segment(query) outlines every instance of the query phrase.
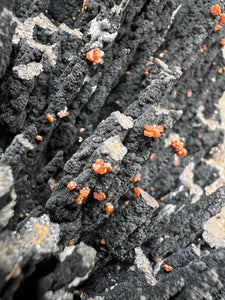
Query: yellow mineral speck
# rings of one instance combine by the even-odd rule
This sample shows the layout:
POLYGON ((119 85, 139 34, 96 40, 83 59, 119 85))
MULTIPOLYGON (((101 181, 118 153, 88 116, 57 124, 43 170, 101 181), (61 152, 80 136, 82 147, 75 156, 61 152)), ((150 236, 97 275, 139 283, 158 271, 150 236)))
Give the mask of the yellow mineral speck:
POLYGON ((187 187, 190 188, 191 186, 191 189, 189 189, 191 195, 193 195, 193 197, 191 203, 196 203, 201 197, 203 193, 203 192, 202 188, 198 185, 194 183, 194 174, 193 172, 195 167, 195 163, 194 162, 190 162, 185 168, 181 174, 179 178, 182 183, 187 187))
POLYGON ((110 138, 105 140, 102 144, 101 150, 102 154, 108 154, 112 159, 117 160, 122 160, 125 155, 126 155, 127 151, 127 149, 122 143, 119 136, 114 136, 110 138))
POLYGON ((35 224, 33 227, 33 229, 37 235, 37 237, 33 238, 31 241, 36 244, 40 244, 42 242, 49 230, 50 229, 46 226, 44 226, 40 224, 35 224))
POLYGON ((143 264, 143 266, 146 270, 147 269, 147 265, 145 264, 143 264))
POLYGON ((117 154, 121 149, 121 145, 119 141, 116 142, 116 143, 109 146, 110 151, 111 151, 115 154, 117 154))

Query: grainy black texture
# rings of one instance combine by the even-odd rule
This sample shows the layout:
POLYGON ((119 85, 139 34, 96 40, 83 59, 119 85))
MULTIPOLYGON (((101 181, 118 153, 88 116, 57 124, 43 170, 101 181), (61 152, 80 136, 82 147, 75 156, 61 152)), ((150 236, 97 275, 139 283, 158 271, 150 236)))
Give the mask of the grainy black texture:
POLYGON ((131 300, 194 299, 224 299, 225 281, 224 263, 225 255, 224 215, 225 197, 225 143, 224 50, 220 42, 225 36, 224 24, 217 33, 213 30, 221 18, 210 13, 211 5, 221 5, 221 12, 225 13, 225 1, 193 0, 106 0, 102 1, 48 0, 5 0, 0 2, 0 251, 0 299, 44 299, 48 300, 71 299, 127 299, 131 300), (163 125, 164 130, 160 138, 147 138, 143 133, 146 124, 151 125, 163 125), (112 172, 101 175, 94 172, 92 165, 99 157, 112 166, 112 172), (86 57, 86 52, 98 47, 105 53, 100 64, 91 63, 86 57), (171 145, 173 139, 180 139, 187 150, 186 157, 178 157, 171 145), (90 187, 90 194, 79 205, 76 201, 80 189, 90 187), (104 192, 107 197, 100 202, 94 198, 94 192, 104 192), (115 209, 110 215, 106 215, 105 204, 110 201, 115 209), (76 181, 77 187, 71 191, 66 187, 69 181, 76 181), (134 187, 141 187, 140 197, 134 198, 134 187), (141 173, 141 182, 131 182, 136 173, 141 173), (46 114, 53 115, 53 122, 47 121, 46 114), (173 268, 168 273, 164 268, 165 263, 173 268), (58 113, 65 114, 61 119, 58 113))

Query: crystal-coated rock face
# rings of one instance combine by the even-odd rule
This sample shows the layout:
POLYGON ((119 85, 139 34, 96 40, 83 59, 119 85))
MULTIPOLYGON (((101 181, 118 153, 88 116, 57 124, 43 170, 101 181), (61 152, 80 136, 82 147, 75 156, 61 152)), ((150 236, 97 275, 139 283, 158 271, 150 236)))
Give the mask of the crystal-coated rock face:
POLYGON ((1 0, 0 5, 0 299, 5 300, 31 299, 48 300, 93 299, 97 300, 194 299, 225 299, 225 275, 224 271, 225 249, 224 209, 225 205, 225 95, 224 86, 225 2, 221 0, 215 2, 204 0, 109 0, 105 1, 89 0, 78 1, 74 0, 1 0))

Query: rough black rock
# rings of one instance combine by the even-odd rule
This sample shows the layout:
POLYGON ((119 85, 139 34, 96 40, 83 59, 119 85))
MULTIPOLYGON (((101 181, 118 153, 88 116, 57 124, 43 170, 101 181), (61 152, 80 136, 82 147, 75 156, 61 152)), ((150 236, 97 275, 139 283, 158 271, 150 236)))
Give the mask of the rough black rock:
POLYGON ((85 0, 19 0, 9 1, 3 0, 0 4, 0 288, 0 299, 43 299, 50 300, 69 299, 173 300, 225 299, 225 236, 224 232, 225 214, 225 95, 224 91, 225 51, 222 44, 225 37, 225 26, 217 27, 221 16, 210 13, 212 5, 220 5, 221 13, 225 13, 225 1, 193 0, 85 0), (144 125, 162 125, 164 130, 159 138, 144 136, 144 125), (92 167, 97 158, 112 166, 111 172, 97 175, 92 167), (86 53, 97 47, 105 53, 99 63, 88 61, 86 53), (180 158, 171 146, 173 140, 182 140, 188 154, 180 158), (78 198, 84 188, 90 193, 79 202, 78 198), (104 193, 104 200, 98 201, 94 193, 104 193), (107 202, 114 206, 110 215, 106 210, 107 202), (72 180, 76 187, 71 191, 67 186, 72 180), (135 181, 138 172, 142 177, 135 181), (139 195, 133 193, 138 187, 139 195))

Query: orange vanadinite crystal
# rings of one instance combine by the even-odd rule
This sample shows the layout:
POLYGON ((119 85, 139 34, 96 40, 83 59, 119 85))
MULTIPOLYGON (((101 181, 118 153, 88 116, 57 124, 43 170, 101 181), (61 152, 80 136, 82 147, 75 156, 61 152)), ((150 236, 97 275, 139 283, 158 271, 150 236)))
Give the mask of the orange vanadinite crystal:
POLYGON ((163 260, 163 258, 159 257, 155 259, 156 264, 157 263, 163 260))
POLYGON ((37 141, 43 141, 43 140, 42 136, 38 135, 36 135, 35 138, 37 141))
POLYGON ((172 146, 176 152, 177 156, 181 157, 186 155, 187 154, 187 150, 183 147, 183 143, 178 140, 173 140, 171 143, 172 146))
POLYGON ((111 202, 106 202, 108 203, 105 203, 106 210, 106 214, 109 215, 113 210, 113 206, 111 202))
POLYGON ((202 49, 204 52, 207 48, 207 47, 206 44, 202 45, 202 49))
POLYGON ((68 244, 69 244, 69 246, 73 245, 74 243, 74 239, 71 239, 68 244))
POLYGON ((149 75, 150 67, 149 67, 145 69, 144 74, 146 77, 149 75))
POLYGON ((86 0, 83 0, 83 3, 81 11, 82 13, 88 8, 84 5, 86 4, 86 0))
POLYGON ((71 181, 67 184, 67 187, 70 191, 74 190, 77 186, 76 182, 72 181, 71 181))
POLYGON ((57 113, 57 116, 60 118, 66 117, 70 114, 69 113, 66 109, 64 110, 63 110, 57 113))
POLYGON ((131 181, 134 183, 135 183, 141 180, 141 174, 139 173, 135 175, 134 178, 133 177, 131 181))
POLYGON ((176 167, 179 165, 179 161, 178 160, 174 160, 173 162, 173 166, 176 167))
POLYGON ((54 190, 53 189, 56 185, 56 183, 55 183, 51 185, 50 186, 50 190, 54 190))
POLYGON ((221 67, 218 71, 219 74, 222 74, 223 70, 221 67))
POLYGON ((20 283, 18 283, 14 285, 12 291, 15 292, 17 291, 20 286, 20 283))
MULTIPOLYGON (((91 165, 93 166, 92 167, 95 172, 95 173, 99 173, 103 167, 104 165, 104 161, 101 159, 96 159, 95 163, 91 165)), ((103 173, 104 175, 104 172, 103 173)))
POLYGON ((77 205, 78 204, 82 204, 82 203, 84 199, 83 197, 79 195, 76 200, 77 205))
POLYGON ((222 14, 219 21, 219 24, 221 24, 225 23, 225 14, 222 14))
POLYGON ((85 187, 79 191, 79 195, 77 199, 76 198, 76 203, 78 204, 82 204, 83 200, 88 197, 88 196, 90 192, 90 188, 89 187, 85 187))
POLYGON ((220 25, 216 25, 213 30, 213 32, 216 32, 222 29, 222 26, 220 25))
POLYGON ((17 264, 14 264, 12 271, 10 273, 11 276, 14 276, 16 272, 20 269, 20 267, 19 263, 15 263, 17 264))
POLYGON ((189 98, 192 96, 192 91, 188 91, 186 97, 189 98))
POLYGON ((174 269, 172 267, 166 264, 164 264, 163 268, 164 268, 166 272, 170 272, 174 269))
POLYGON ((101 192, 100 193, 94 192, 94 198, 99 201, 101 201, 105 199, 106 197, 105 193, 101 192))
POLYGON ((48 122, 52 123, 54 120, 54 118, 51 114, 47 113, 46 116, 46 120, 47 118, 48 122))
POLYGON ((156 156, 155 152, 154 154, 153 152, 150 157, 150 161, 152 161, 153 162, 156 156))
POLYGON ((161 132, 163 132, 163 126, 161 125, 155 126, 157 125, 150 126, 152 125, 145 125, 144 135, 148 137, 159 138, 161 136, 161 132))
POLYGON ((220 44, 223 46, 225 46, 225 38, 223 38, 222 40, 221 38, 220 44))
POLYGON ((90 192, 90 188, 89 187, 85 187, 79 191, 81 197, 85 198, 88 197, 88 196, 90 192))
POLYGON ((101 58, 104 56, 104 52, 99 49, 100 48, 96 48, 94 49, 93 49, 88 52, 87 51, 86 57, 89 61, 94 62, 97 64, 99 64, 101 62, 101 58))
POLYGON ((134 197, 136 198, 140 196, 141 192, 141 188, 139 187, 135 187, 134 190, 134 197))
POLYGON ((172 147, 176 150, 174 151, 178 151, 182 149, 183 149, 183 143, 181 141, 177 140, 173 140, 171 143, 172 147))
POLYGON ((221 13, 221 7, 220 6, 216 4, 217 5, 212 6, 210 10, 211 15, 216 16, 220 15, 221 13))
POLYGON ((176 152, 177 156, 181 157, 186 156, 187 152, 188 151, 184 148, 182 148, 182 149, 176 152))
POLYGON ((96 174, 100 174, 102 175, 108 172, 111 172, 112 171, 112 167, 110 163, 106 163, 101 159, 96 159, 95 163, 91 165, 93 166, 92 167, 96 174))

